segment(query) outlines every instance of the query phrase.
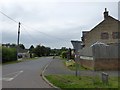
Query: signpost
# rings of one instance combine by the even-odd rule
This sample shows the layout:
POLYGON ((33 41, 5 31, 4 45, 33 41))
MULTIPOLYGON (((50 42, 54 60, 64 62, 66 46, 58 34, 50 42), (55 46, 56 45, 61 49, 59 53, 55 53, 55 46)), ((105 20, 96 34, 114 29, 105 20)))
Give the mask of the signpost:
POLYGON ((72 40, 71 42, 75 51, 75 61, 76 67, 76 71, 75 75, 78 76, 78 70, 77 63, 79 60, 79 51, 82 47, 82 42, 80 41, 74 41, 72 40))

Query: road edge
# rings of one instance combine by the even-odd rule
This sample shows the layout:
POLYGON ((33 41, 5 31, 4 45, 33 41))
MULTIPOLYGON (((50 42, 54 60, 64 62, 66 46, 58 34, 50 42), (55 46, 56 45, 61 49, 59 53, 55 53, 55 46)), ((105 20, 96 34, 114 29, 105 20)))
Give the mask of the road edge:
POLYGON ((61 90, 60 88, 55 86, 46 79, 44 75, 45 70, 46 70, 53 60, 51 60, 50 63, 49 63, 44 67, 42 72, 41 75, 44 81, 50 85, 51 87, 61 90))

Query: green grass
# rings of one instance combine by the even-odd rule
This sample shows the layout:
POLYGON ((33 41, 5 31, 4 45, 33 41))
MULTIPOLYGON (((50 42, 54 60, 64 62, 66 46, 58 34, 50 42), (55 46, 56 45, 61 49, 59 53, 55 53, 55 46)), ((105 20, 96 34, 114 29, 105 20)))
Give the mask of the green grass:
POLYGON ((79 70, 91 70, 89 69, 84 67, 78 64, 76 65, 75 64, 72 66, 68 66, 69 69, 75 71, 76 69, 77 66, 78 71, 79 70))
POLYGON ((73 71, 77 70, 76 69, 76 66, 78 70, 94 70, 91 68, 86 68, 80 65, 81 64, 76 64, 72 62, 69 62, 74 64, 70 66, 66 66, 66 63, 67 59, 65 58, 60 57, 60 60, 63 60, 64 65, 69 69, 73 71))
POLYGON ((71 62, 69 63, 73 63, 72 65, 68 66, 66 65, 66 61, 63 61, 64 65, 69 69, 73 71, 77 70, 76 69, 76 66, 78 70, 92 70, 88 68, 86 68, 84 67, 79 64, 74 64, 76 63, 71 62))
POLYGON ((100 78, 98 77, 84 76, 80 77, 82 78, 71 75, 48 75, 46 76, 45 76, 52 84, 64 90, 66 90, 66 88, 118 88, 118 77, 110 77, 109 82, 109 84, 103 84, 100 78), (95 81, 95 83, 93 83, 93 82, 93 77, 95 81))

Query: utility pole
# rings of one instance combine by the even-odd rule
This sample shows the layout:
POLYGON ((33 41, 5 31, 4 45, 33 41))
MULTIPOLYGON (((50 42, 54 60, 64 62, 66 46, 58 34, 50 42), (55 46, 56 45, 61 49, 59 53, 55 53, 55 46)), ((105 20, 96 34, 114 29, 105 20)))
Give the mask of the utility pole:
POLYGON ((19 21, 18 26, 18 33, 17 46, 17 61, 18 59, 18 54, 19 48, 19 44, 20 32, 20 27, 21 23, 19 21))

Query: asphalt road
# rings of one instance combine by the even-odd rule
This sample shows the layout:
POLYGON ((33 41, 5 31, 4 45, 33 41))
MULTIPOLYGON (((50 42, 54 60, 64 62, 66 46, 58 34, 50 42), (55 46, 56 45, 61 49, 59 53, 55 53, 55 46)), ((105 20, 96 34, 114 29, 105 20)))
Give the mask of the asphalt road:
MULTIPOLYGON (((50 64, 47 69, 46 69, 44 74, 47 75, 53 75, 57 74, 62 75, 62 74, 71 75, 75 75, 75 71, 73 71, 67 68, 64 64, 64 60, 58 59, 54 59, 50 64)), ((85 70, 78 70, 78 75, 83 76, 94 76, 99 75, 101 78, 102 72, 108 73, 107 74, 110 76, 118 76, 120 71, 99 71, 85 70)))
POLYGON ((37 60, 27 60, 27 61, 14 64, 3 65, 2 68, 2 88, 51 88, 51 86, 46 83, 42 78, 40 75, 44 67, 52 61, 52 58, 50 57, 42 57, 37 60))

